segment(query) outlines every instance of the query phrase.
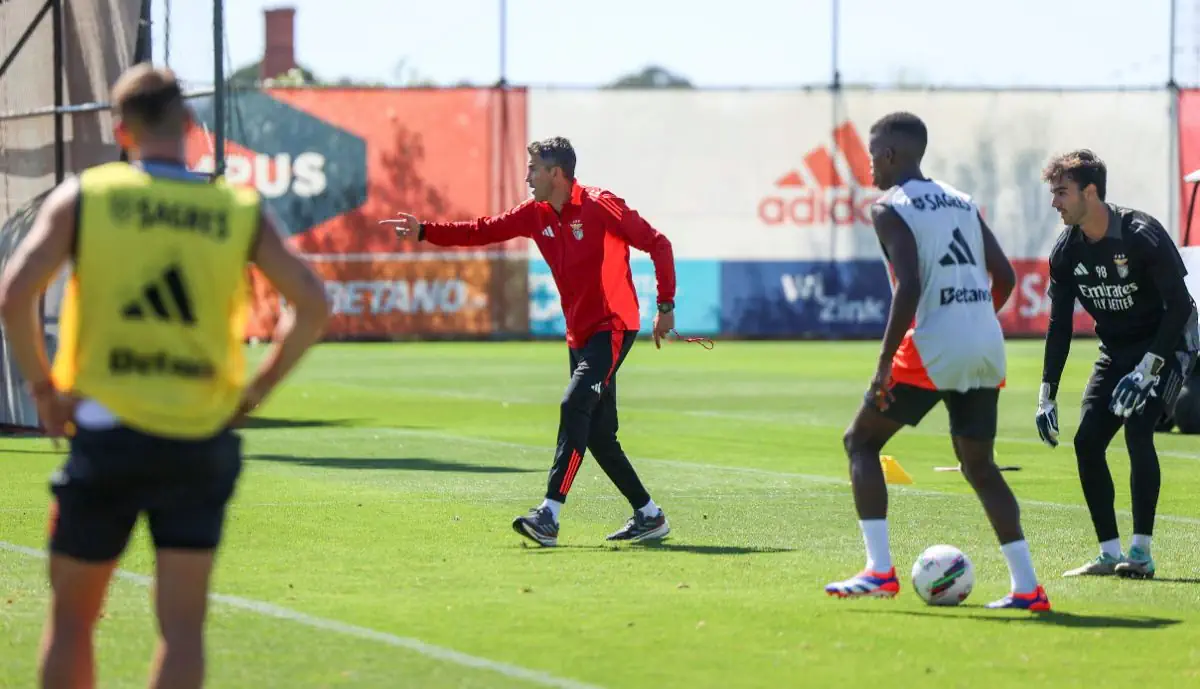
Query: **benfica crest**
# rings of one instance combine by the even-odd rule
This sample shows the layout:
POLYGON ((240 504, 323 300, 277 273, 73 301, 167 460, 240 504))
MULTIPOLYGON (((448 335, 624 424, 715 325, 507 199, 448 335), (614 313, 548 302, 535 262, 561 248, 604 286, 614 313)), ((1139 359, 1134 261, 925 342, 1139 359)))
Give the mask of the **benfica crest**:
POLYGON ((1123 279, 1128 277, 1129 271, 1125 254, 1118 254, 1114 256, 1113 261, 1119 277, 1123 279))
POLYGON ((572 235, 578 240, 582 240, 583 236, 583 226, 582 221, 576 220, 571 223, 572 235))

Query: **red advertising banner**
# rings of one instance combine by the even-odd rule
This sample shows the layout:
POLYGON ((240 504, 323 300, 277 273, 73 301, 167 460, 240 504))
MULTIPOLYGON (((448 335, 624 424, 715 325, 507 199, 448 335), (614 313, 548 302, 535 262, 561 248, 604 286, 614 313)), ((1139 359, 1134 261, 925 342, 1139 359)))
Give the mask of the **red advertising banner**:
MULTIPOLYGON (((396 239, 392 227, 377 222, 402 210, 427 220, 459 220, 497 213, 519 203, 525 194, 526 99, 524 90, 473 89, 284 88, 232 93, 227 102, 226 178, 234 183, 256 186, 297 250, 309 257, 324 277, 336 314, 329 337, 420 335, 423 328, 436 335, 486 335, 494 325, 487 313, 488 289, 512 290, 489 279, 488 260, 440 253, 437 260, 397 261, 439 251, 436 247, 396 239)), ((192 132, 188 144, 189 163, 198 170, 214 169, 211 103, 199 102, 195 107, 201 127, 192 132)), ((258 300, 249 337, 264 337, 273 330, 278 304, 258 300)), ((525 254, 524 239, 494 248, 500 257, 525 254)), ((261 300, 269 295, 256 289, 261 300)))
MULTIPOLYGON (((1179 125, 1179 149, 1180 169, 1178 182, 1181 186, 1180 200, 1181 204, 1178 243, 1182 246, 1200 246, 1200 216, 1200 207, 1192 209, 1189 216, 1189 210, 1194 184, 1183 181, 1186 176, 1200 169, 1200 90, 1182 90, 1179 95, 1178 119, 1179 125), (1189 237, 1184 237, 1188 227, 1195 222, 1189 237)), ((1200 206, 1200 197, 1197 204, 1200 206)))
MULTIPOLYGON (((1047 327, 1050 307, 1050 300, 1047 293, 1049 285, 1049 268, 1047 258, 1033 259, 1011 259, 1017 278, 1017 284, 1012 295, 999 316, 1004 332, 1009 335, 1044 335, 1047 327)), ((1094 334, 1094 322, 1076 301, 1074 316, 1074 332, 1078 334, 1094 334)))

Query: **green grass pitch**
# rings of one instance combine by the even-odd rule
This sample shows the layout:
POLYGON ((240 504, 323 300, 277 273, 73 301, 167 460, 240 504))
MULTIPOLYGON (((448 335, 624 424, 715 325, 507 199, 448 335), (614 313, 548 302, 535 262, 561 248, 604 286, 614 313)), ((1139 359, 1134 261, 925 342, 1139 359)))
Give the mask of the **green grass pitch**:
MULTIPOLYGON (((904 588, 896 600, 841 601, 824 596, 824 583, 855 573, 864 561, 840 438, 871 374, 877 343, 718 343, 713 351, 682 343, 637 343, 619 378, 621 440, 674 529, 662 547, 610 546, 603 540, 631 511, 594 463, 586 461, 563 513, 559 549, 528 548, 510 528, 510 520, 541 500, 568 366, 563 343, 331 344, 318 347, 245 431, 247 461, 220 558, 209 625, 209 687, 764 687, 891 686, 987 687, 1200 686, 1200 441, 1172 434, 1159 437, 1163 483, 1154 548, 1158 580, 1061 579, 1061 572, 1093 556, 1097 548, 1076 476, 1072 447, 1078 399, 1097 348, 1093 340, 1076 341, 1060 395, 1063 445, 1052 451, 1037 442, 1033 421, 1041 362, 1041 342, 1009 342, 1010 384, 1002 396, 998 461, 1023 467, 1006 475, 1021 501, 1025 531, 1056 612, 1046 615, 981 609, 1008 590, 1007 570, 985 517, 960 475, 932 470, 954 462, 942 407, 888 446, 916 483, 891 489, 892 547, 904 588), (974 560, 978 581, 970 598, 959 608, 927 608, 911 589, 907 571, 924 546, 945 542, 961 547, 974 560)), ((0 687, 32 687, 46 598, 43 549, 48 476, 62 459, 44 439, 0 440, 0 687)), ((99 633, 100 687, 144 687, 154 630, 146 583, 152 556, 141 525, 112 590, 99 633)), ((1120 434, 1109 449, 1125 546, 1130 535, 1127 457, 1120 434)))

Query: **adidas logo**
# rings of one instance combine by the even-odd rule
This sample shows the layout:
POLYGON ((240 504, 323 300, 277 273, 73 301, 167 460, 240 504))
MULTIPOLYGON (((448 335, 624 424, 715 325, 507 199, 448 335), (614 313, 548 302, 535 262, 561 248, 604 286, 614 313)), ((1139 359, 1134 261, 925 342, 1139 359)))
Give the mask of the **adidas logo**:
POLYGON ((977 265, 976 260, 960 229, 957 228, 953 230, 951 243, 948 252, 940 259, 939 264, 943 266, 964 265, 977 265))
POLYGON ((550 226, 546 226, 542 232, 543 235, 547 237, 553 238, 555 235, 553 230, 550 226))
POLYGON ((592 384, 591 389, 598 395, 602 394, 602 387, 600 383, 597 383, 593 385, 592 384))
POLYGON ((803 167, 789 171, 775 181, 776 193, 759 200, 758 217, 766 225, 792 225, 803 226, 836 224, 841 225, 870 225, 869 208, 878 195, 863 192, 874 189, 868 151, 861 137, 851 122, 847 121, 832 130, 833 152, 824 145, 812 149, 803 158, 803 167))
POLYGON ((192 302, 189 296, 179 266, 172 266, 166 270, 158 280, 153 281, 145 286, 140 297, 130 302, 121 309, 122 317, 128 320, 144 320, 149 317, 162 322, 171 322, 177 320, 186 325, 192 325, 196 323, 192 302))
POLYGON ((1078 277, 1087 276, 1089 272, 1086 267, 1081 263, 1077 263, 1073 271, 1074 276, 1078 277))

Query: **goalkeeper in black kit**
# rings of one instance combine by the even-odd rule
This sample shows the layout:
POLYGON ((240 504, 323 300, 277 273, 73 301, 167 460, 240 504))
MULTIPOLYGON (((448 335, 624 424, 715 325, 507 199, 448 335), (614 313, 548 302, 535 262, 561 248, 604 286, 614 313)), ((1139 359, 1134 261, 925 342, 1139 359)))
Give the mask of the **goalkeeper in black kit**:
POLYGON ((1185 286, 1186 269, 1170 235, 1155 218, 1143 212, 1106 203, 1106 166, 1092 151, 1078 150, 1054 158, 1044 170, 1043 180, 1051 185, 1053 204, 1066 226, 1050 254, 1050 314, 1036 422, 1042 441, 1054 448, 1058 442, 1057 387, 1070 350, 1075 299, 1094 318, 1101 351, 1083 395, 1080 421, 1074 439, 1079 476, 1100 547, 1099 556, 1063 576, 1114 575, 1132 578, 1153 578, 1155 569, 1150 546, 1160 486, 1160 469, 1154 442, 1155 426, 1164 412, 1171 410, 1183 384, 1194 368, 1200 346, 1196 307, 1185 286), (1114 484, 1106 461, 1106 449, 1122 425, 1131 465, 1133 535, 1128 554, 1123 553, 1116 520, 1114 484))

